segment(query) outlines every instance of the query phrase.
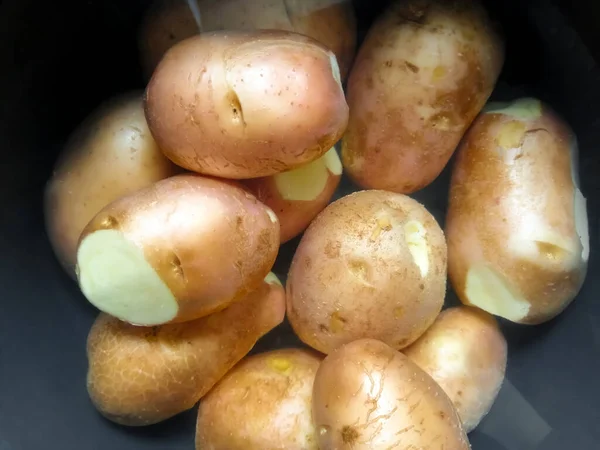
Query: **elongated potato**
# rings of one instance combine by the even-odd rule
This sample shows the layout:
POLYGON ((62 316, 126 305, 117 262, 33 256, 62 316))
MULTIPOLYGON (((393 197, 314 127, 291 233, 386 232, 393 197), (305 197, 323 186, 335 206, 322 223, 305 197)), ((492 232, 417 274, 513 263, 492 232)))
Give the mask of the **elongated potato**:
POLYGON ((504 55, 503 44, 490 25, 487 15, 476 0, 394 0, 388 9, 372 27, 358 54, 349 79, 347 92, 350 115, 348 128, 343 140, 342 161, 349 176, 362 187, 408 193, 421 189, 437 178, 448 162, 464 134, 491 94, 503 65, 504 55))
POLYGON ((318 450, 315 430, 312 419, 312 395, 314 378, 323 357, 311 351, 300 349, 282 349, 252 356, 241 362, 226 375, 207 395, 200 404, 196 433, 196 450, 318 450))
POLYGON ((145 72, 150 75, 166 51, 176 43, 199 33, 201 28, 203 32, 226 30, 250 31, 260 29, 274 29, 298 32, 316 39, 334 52, 339 63, 342 80, 346 77, 354 57, 357 37, 357 26, 354 10, 351 0, 176 0, 156 0, 145 17, 140 32, 140 49, 145 72))
POLYGON ((363 339, 344 345, 325 358, 316 374, 313 391, 313 418, 317 431, 320 450, 377 450, 400 449, 457 450, 470 449, 469 443, 457 413, 448 397, 435 381, 408 358, 380 341, 369 339, 363 339))
POLYGON ((196 175, 179 175, 157 183, 150 187, 112 203, 95 216, 82 233, 77 258, 79 283, 82 291, 89 301, 101 310, 129 323, 148 326, 188 321, 207 315, 224 308, 237 299, 258 287, 273 265, 279 249, 279 224, 275 213, 235 183, 196 175))
POLYGON ((165 155, 178 165, 195 172, 227 178, 238 179, 262 177, 298 167, 319 158, 341 138, 348 120, 348 110, 341 84, 335 55, 317 42, 305 36, 284 31, 256 31, 252 32, 225 32, 205 33, 179 43, 169 50, 155 71, 146 91, 146 116, 152 133, 165 155))
POLYGON ((326 354, 343 344, 362 338, 376 338, 397 349, 401 349, 412 343, 432 324, 442 308, 446 287, 447 251, 443 233, 435 219, 421 204, 405 195, 382 191, 361 191, 349 195, 329 205, 312 223, 304 234, 291 263, 286 286, 287 316, 295 332, 305 343, 326 354))
POLYGON ((334 147, 323 156, 317 160, 295 169, 268 177, 247 180, 245 184, 257 198, 273 210, 278 217, 280 224, 280 236, 282 244, 297 236, 306 229, 312 220, 327 206, 339 185, 342 174, 342 164, 334 147))
POLYGON ((589 252, 589 240, 586 201, 578 187, 577 142, 571 128, 545 105, 535 99, 521 99, 510 104, 492 104, 478 119, 466 137, 458 153, 452 177, 446 227, 449 252, 449 276, 455 291, 463 302, 514 322, 525 324, 538 324, 549 320, 561 313, 577 295, 585 279, 589 252))
POLYGON ((99 315, 88 336, 87 349, 88 364, 87 389, 93 404, 103 416, 114 422, 129 426, 143 426, 158 423, 191 408, 239 361, 252 349, 257 340, 283 321, 285 308, 284 291, 276 277, 272 273, 259 288, 224 310, 209 316, 182 324, 173 324, 151 327, 139 327, 130 325, 103 313, 99 315))
POLYGON ((47 234, 58 260, 70 276, 76 278, 75 272, 77 245, 81 233, 89 221, 104 207, 113 201, 181 171, 161 153, 148 129, 144 113, 141 93, 131 92, 113 98, 98 107, 73 132, 55 164, 53 174, 46 185, 44 195, 44 212, 47 234))
POLYGON ((442 312, 431 327, 413 344, 402 352, 427 373, 441 386, 452 401, 467 433, 475 429, 483 418, 487 415, 496 399, 504 379, 507 362, 507 343, 493 316, 479 309, 462 306, 448 309, 442 312))

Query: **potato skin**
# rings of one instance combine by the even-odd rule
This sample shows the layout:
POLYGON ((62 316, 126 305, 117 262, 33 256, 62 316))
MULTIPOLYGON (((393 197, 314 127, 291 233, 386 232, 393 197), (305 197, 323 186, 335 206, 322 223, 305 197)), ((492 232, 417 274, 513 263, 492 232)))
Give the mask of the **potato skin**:
POLYGON ((334 64, 335 56, 316 41, 298 34, 280 31, 256 31, 252 32, 225 32, 205 33, 181 42, 170 49, 157 68, 146 90, 146 116, 152 133, 165 155, 179 166, 199 173, 233 179, 252 178, 271 175, 303 165, 320 157, 341 138, 348 120, 348 109, 334 64))
POLYGON ((44 194, 44 214, 47 234, 53 249, 61 265, 72 278, 76 278, 75 271, 77 244, 81 233, 89 221, 105 206, 124 195, 128 195, 155 182, 182 171, 161 153, 148 128, 144 114, 142 92, 129 92, 110 99, 98 107, 73 131, 55 164, 53 174, 46 184, 44 194))
POLYGON ((296 334, 307 344, 325 354, 346 343, 361 338, 376 338, 399 350, 414 342, 434 321, 441 310, 445 296, 447 259, 444 235, 434 217, 420 204, 407 196, 383 191, 361 191, 346 196, 329 205, 312 223, 304 234, 291 263, 286 286, 287 316, 296 334), (404 228, 417 220, 426 232, 428 272, 423 276, 411 253, 404 228))
MULTIPOLYGON (((197 0, 196 4, 201 17, 202 32, 229 30, 249 31, 260 29, 274 29, 297 32, 316 39, 335 53, 339 64, 342 79, 346 78, 356 51, 357 27, 354 9, 350 0, 197 0)), ((140 32, 139 43, 144 68, 149 77, 167 50, 176 43, 200 32, 192 11, 186 2, 181 0, 156 0, 145 16, 140 32)))
MULTIPOLYGON (((281 193, 277 181, 281 174, 277 174, 273 176, 245 180, 244 185, 262 202, 275 212, 280 222, 280 239, 282 244, 296 237, 304 231, 314 219, 330 202, 341 181, 341 171, 334 173, 329 167, 325 167, 327 177, 322 190, 316 197, 310 200, 288 199, 281 193)), ((315 179, 306 178, 306 183, 316 183, 315 179)))
POLYGON ((408 358, 380 341, 369 339, 362 339, 342 346, 326 357, 317 371, 313 389, 313 415, 321 450, 373 450, 402 449, 455 450, 470 449, 468 439, 451 401, 435 381, 408 358))
POLYGON ((535 99, 520 99, 512 105, 530 112, 528 117, 494 111, 494 104, 476 120, 459 149, 452 176, 446 226, 449 257, 449 278, 462 303, 474 305, 514 322, 525 324, 539 324, 557 316, 570 304, 580 290, 586 276, 589 245, 585 200, 578 187, 576 139, 569 126, 546 105, 535 99), (475 267, 494 272, 511 297, 519 300, 523 308, 520 312, 498 310, 507 307, 500 304, 494 308, 483 304, 479 295, 468 296, 468 275, 475 267))
POLYGON ((413 344, 402 351, 408 357, 433 378, 442 388, 451 400, 457 411, 467 434, 475 429, 490 410, 497 397, 504 380, 507 362, 507 343, 493 316, 479 309, 462 306, 448 309, 442 312, 431 327, 413 344))
POLYGON ((135 327, 103 313, 99 315, 92 327, 87 340, 87 356, 89 365, 87 377, 87 389, 92 402, 101 414, 113 422, 128 426, 145 426, 160 422, 191 408, 239 361, 252 349, 257 340, 283 321, 285 309, 284 290, 280 285, 265 282, 258 289, 221 312, 190 322, 152 327, 135 327))
POLYGON ((318 450, 314 425, 312 419, 312 391, 315 374, 324 356, 305 349, 281 349, 248 357, 231 370, 204 398, 200 404, 196 433, 196 450, 318 450))
POLYGON ((170 290, 179 304, 179 311, 171 323, 183 322, 199 318, 218 311, 257 288, 273 266, 279 249, 279 225, 275 214, 237 183, 193 174, 183 174, 169 178, 112 203, 95 216, 82 233, 81 242, 88 235, 98 230, 120 230, 128 240, 142 248, 146 259, 170 290))
POLYGON ((476 0, 396 0, 371 28, 359 51, 348 81, 347 97, 350 108, 350 117, 342 148, 342 159, 348 175, 363 188, 387 190, 402 193, 411 193, 425 187, 437 178, 450 159, 464 133, 491 95, 504 61, 504 48, 501 40, 492 28, 487 15, 476 0))

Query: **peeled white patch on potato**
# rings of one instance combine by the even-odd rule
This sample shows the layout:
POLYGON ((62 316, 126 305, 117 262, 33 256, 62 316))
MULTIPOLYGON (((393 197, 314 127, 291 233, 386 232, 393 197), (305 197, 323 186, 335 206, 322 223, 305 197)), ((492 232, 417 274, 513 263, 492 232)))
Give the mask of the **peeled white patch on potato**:
POLYGON ((429 247, 427 241, 427 233, 425 227, 418 221, 413 220, 406 223, 404 227, 405 240, 415 263, 419 268, 422 278, 426 277, 429 267, 429 247))
POLYGON ((336 151, 333 147, 322 157, 312 162, 290 171, 279 173, 274 176, 274 180, 278 190, 283 199, 291 201, 313 201, 322 193, 326 186, 329 178, 329 172, 335 175, 341 174, 342 166, 336 151))
POLYGON ((515 295, 498 274, 493 270, 483 265, 475 265, 470 268, 467 274, 465 288, 465 294, 469 302, 473 305, 491 314, 502 317, 511 321, 517 322, 527 317, 531 305, 526 300, 515 295))
POLYGON ((78 250, 77 260, 80 288, 88 300, 99 309, 121 320, 137 325, 150 326, 162 324, 170 321, 178 314, 178 304, 173 294, 149 263, 147 262, 141 249, 125 238, 122 232, 115 230, 99 230, 87 236, 82 242, 78 250))
POLYGON ((587 262, 589 258, 590 245, 589 240, 589 229, 587 207, 586 199, 578 188, 576 188, 575 197, 575 222, 576 230, 582 246, 582 251, 581 256, 584 262, 587 262))
POLYGON ((283 286, 280 280, 278 278, 273 272, 269 272, 267 275, 264 280, 267 284, 283 286))
POLYGON ((341 78, 341 74, 339 66, 336 55, 332 52, 330 50, 329 54, 330 60, 330 64, 332 69, 332 73, 334 78, 338 84, 341 90, 343 90, 343 88, 341 78))
POLYGON ((512 102, 490 102, 483 110, 484 113, 491 114, 501 114, 513 117, 522 120, 533 120, 542 116, 542 105, 540 101, 534 98, 523 98, 512 102))

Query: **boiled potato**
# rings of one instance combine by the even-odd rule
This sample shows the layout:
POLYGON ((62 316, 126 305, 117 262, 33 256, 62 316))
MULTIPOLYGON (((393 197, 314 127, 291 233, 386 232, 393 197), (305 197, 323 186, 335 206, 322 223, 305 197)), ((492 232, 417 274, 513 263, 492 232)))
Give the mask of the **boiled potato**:
POLYGON ((234 368, 210 391, 200 404, 196 434, 196 450, 318 450, 315 431, 311 415, 313 382, 318 368, 323 356, 304 349, 281 349, 249 357, 234 368))
POLYGON ((504 54, 503 44, 492 28, 486 13, 476 0, 411 0, 403 1, 395 0, 388 9, 373 25, 359 52, 348 81, 348 103, 350 107, 350 120, 343 141, 342 159, 347 173, 360 186, 372 189, 381 189, 410 194, 426 186, 436 179, 447 164, 466 130, 485 104, 495 85, 503 64, 504 54))
POLYGON ((454 450, 471 449, 457 413, 448 397, 435 381, 408 358, 382 342, 370 339, 362 339, 342 346, 326 357, 320 366, 315 377, 313 392, 313 419, 317 430, 319 450, 378 450, 401 449, 454 450))
POLYGON ((490 410, 498 394, 505 376, 507 361, 507 343, 493 316, 479 309, 462 306, 448 309, 442 312, 433 324, 422 337, 409 347, 403 350, 404 354, 426 372, 441 386, 452 401, 467 433, 475 429, 482 419, 490 410))
POLYGON ((90 114, 73 132, 59 156, 52 175, 46 185, 44 195, 44 212, 47 234, 57 258, 69 275, 75 278, 77 244, 81 233, 89 221, 105 206, 115 200, 181 171, 161 153, 148 129, 144 113, 141 93, 131 92, 110 99, 90 114))
POLYGON ((271 176, 247 180, 245 184, 257 198, 268 206, 277 214, 280 224, 280 235, 281 243, 285 243, 303 232, 318 213, 322 211, 330 201, 340 182, 342 171, 342 165, 336 150, 333 148, 319 159, 298 168, 271 176))
POLYGON ((445 298, 446 282, 447 252, 443 233, 435 219, 421 204, 405 195, 382 191, 361 191, 349 195, 329 205, 312 223, 303 236, 291 263, 286 287, 287 316, 296 334, 307 344, 323 353, 328 353, 341 345, 360 338, 376 338, 397 349, 402 349, 416 340, 434 321, 441 310, 445 298))
POLYGON ((87 387, 90 398, 100 413, 111 421, 128 426, 142 426, 158 423, 191 408, 239 361, 252 349, 257 340, 283 321, 285 305, 283 289, 274 275, 270 275, 258 289, 221 312, 191 322, 151 327, 139 327, 130 325, 103 313, 98 316, 88 336, 87 347, 88 368, 87 387))
POLYGON ((187 0, 156 0, 144 19, 140 35, 140 49, 145 72, 150 75, 166 51, 176 43, 201 32, 209 32, 223 30, 234 30, 249 31, 259 29, 276 29, 297 32, 316 39, 334 52, 338 60, 342 79, 346 77, 354 57, 356 48, 357 28, 354 10, 351 0, 187 0))
POLYGON ((453 286, 462 302, 514 322, 525 324, 538 324, 554 318, 569 305, 581 288, 586 275, 589 252, 589 239, 586 201, 579 188, 577 162, 577 141, 570 127, 538 99, 524 98, 508 104, 493 104, 478 118, 459 149, 452 177, 446 227, 449 252, 449 276, 453 286))
POLYGON ((148 326, 187 321, 204 316, 224 308, 233 301, 258 287, 273 265, 279 249, 279 224, 275 213, 235 183, 196 175, 179 175, 157 183, 150 187, 113 202, 96 215, 83 231, 77 255, 78 279, 82 291, 89 301, 101 310, 129 323, 148 326))
POLYGON ((341 84, 335 55, 312 39, 298 34, 280 31, 256 31, 252 32, 224 32, 206 33, 181 42, 169 50, 155 71, 146 91, 146 116, 152 133, 165 155, 181 167, 204 174, 235 179, 253 178, 271 175, 309 163, 326 153, 341 137, 347 124, 348 110, 341 84))

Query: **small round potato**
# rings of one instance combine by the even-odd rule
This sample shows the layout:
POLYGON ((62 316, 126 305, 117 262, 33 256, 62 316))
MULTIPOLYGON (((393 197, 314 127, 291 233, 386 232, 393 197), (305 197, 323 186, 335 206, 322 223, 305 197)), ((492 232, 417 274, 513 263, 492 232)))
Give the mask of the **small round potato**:
POLYGON ((435 219, 421 204, 405 195, 382 191, 361 191, 349 195, 329 205, 312 223, 303 236, 292 261, 286 287, 287 314, 294 331, 305 343, 326 354, 341 345, 360 338, 376 338, 399 350, 414 342, 434 321, 441 310, 445 298, 446 282, 447 252, 443 233, 435 219))
POLYGON ((146 91, 146 114, 151 132, 165 155, 179 166, 199 173, 233 179, 257 178, 292 169, 316 160, 329 150, 341 137, 347 124, 348 112, 335 55, 316 41, 303 35, 281 31, 204 33, 179 43, 169 50, 155 71, 146 91))
POLYGON ((144 113, 141 93, 132 92, 111 99, 97 108, 73 132, 55 164, 53 175, 45 187, 44 200, 44 213, 48 237, 58 260, 71 277, 76 278, 75 271, 77 246, 80 235, 87 223, 104 207, 113 201, 181 171, 161 153, 148 129, 144 113))
POLYGON ((82 233, 77 257, 79 286, 89 301, 101 310, 131 324, 148 326, 188 321, 213 313, 258 287, 273 265, 279 249, 279 224, 275 213, 235 183, 196 175, 178 175, 157 183, 150 187, 112 203, 95 216, 82 233))
POLYGON ((257 198, 273 210, 277 215, 281 226, 280 237, 282 244, 302 233, 316 216, 327 206, 339 185, 342 174, 342 165, 336 150, 333 148, 317 160, 295 169, 268 177, 247 180, 245 184, 257 198))
POLYGON ((357 27, 354 9, 350 0, 187 0, 156 0, 144 18, 140 34, 140 50, 145 71, 149 76, 168 49, 176 43, 199 33, 201 28, 203 32, 227 30, 249 31, 260 29, 274 29, 297 32, 312 37, 333 51, 339 63, 342 79, 346 78, 355 54, 357 37, 357 27))
POLYGON ((456 292, 463 303, 478 307, 490 313, 521 324, 538 324, 556 317, 571 303, 581 288, 586 275, 589 252, 588 222, 586 201, 579 188, 577 161, 577 140, 569 126, 546 105, 535 99, 525 97, 510 104, 491 104, 473 125, 459 149, 452 176, 446 228, 449 254, 449 277, 456 292))
POLYGON ((342 148, 342 160, 347 173, 356 183, 365 188, 386 190, 408 194, 423 188, 436 179, 447 164, 464 134, 492 93, 504 62, 504 45, 492 27, 486 13, 477 0, 395 0, 374 24, 360 49, 349 78, 347 91, 350 117, 342 148))
POLYGON ((496 399, 504 379, 507 362, 507 343, 493 316, 479 309, 462 306, 444 310, 423 336, 402 352, 426 372, 441 386, 452 401, 467 433, 475 429, 483 418, 487 415, 496 399))
POLYGON ((315 430, 312 419, 312 395, 314 378, 323 356, 307 350, 299 349, 282 349, 252 356, 242 361, 235 367, 204 397, 200 405, 196 433, 196 450, 318 450, 315 430))
POLYGON ((257 340, 281 323, 285 314, 284 290, 275 276, 271 274, 258 289, 219 313, 182 324, 171 324, 147 328, 129 325, 103 313, 98 316, 88 336, 87 349, 88 364, 87 389, 93 404, 103 416, 114 422, 129 426, 143 426, 157 423, 192 408, 225 374, 253 348, 257 340))
POLYGON ((394 449, 469 450, 470 445, 457 413, 449 398, 435 381, 408 358, 380 341, 369 339, 362 339, 342 346, 326 357, 317 371, 313 391, 313 419, 317 430, 319 450, 385 450, 394 449))

